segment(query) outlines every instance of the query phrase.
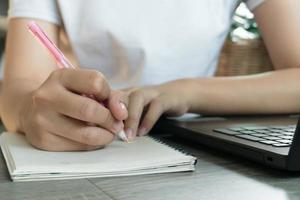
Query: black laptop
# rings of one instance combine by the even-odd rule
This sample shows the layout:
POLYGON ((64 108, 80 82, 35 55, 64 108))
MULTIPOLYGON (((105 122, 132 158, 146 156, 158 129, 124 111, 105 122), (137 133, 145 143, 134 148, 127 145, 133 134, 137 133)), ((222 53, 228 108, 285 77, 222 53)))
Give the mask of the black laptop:
POLYGON ((242 156, 275 168, 293 171, 300 171, 300 124, 297 115, 293 115, 289 116, 255 116, 221 117, 196 117, 180 119, 163 119, 159 121, 157 128, 167 131, 184 138, 190 139, 198 143, 209 146, 224 151, 242 156))

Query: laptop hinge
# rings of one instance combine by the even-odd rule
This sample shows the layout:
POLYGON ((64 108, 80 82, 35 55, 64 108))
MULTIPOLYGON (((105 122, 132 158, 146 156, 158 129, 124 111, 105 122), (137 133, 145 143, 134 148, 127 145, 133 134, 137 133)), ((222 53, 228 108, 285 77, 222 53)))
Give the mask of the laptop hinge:
POLYGON ((290 148, 287 160, 287 168, 290 170, 300 170, 300 132, 300 120, 298 120, 298 121, 295 133, 293 139, 293 141, 290 148))

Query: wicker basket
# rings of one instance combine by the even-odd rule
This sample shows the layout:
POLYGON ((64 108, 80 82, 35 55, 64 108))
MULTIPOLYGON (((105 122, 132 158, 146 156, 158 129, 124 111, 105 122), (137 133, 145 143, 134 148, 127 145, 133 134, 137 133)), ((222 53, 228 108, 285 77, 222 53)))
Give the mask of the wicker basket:
POLYGON ((233 42, 228 39, 225 43, 222 50, 220 57, 217 71, 215 76, 231 76, 251 74, 259 73, 273 70, 273 67, 267 51, 262 40, 261 39, 245 40, 241 40, 237 42, 233 42))

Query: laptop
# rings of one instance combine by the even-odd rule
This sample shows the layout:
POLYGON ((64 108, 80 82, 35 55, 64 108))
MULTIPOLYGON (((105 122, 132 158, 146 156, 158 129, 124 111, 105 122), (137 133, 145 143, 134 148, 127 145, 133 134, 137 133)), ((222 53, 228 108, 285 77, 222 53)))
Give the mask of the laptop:
POLYGON ((286 115, 282 116, 251 116, 207 117, 195 117, 176 119, 161 119, 155 127, 161 130, 170 132, 178 136, 186 138, 198 143, 241 156, 274 168, 292 171, 300 171, 300 124, 298 115, 286 115))

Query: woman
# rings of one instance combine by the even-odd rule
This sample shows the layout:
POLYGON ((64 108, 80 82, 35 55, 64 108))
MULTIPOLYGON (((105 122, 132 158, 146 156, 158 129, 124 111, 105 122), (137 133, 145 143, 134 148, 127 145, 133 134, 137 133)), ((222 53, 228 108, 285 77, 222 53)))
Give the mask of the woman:
POLYGON ((217 0, 213 1, 199 0, 148 1, 144 0, 109 1, 101 0, 59 0, 31 0, 25 1, 11 0, 9 13, 10 17, 6 48, 6 60, 1 101, 3 122, 8 130, 23 132, 30 143, 38 148, 55 151, 81 150, 99 148, 111 142, 117 132, 124 128, 129 138, 134 139, 136 135, 145 135, 162 114, 179 115, 189 112, 209 114, 254 114, 295 113, 300 111, 300 24, 300 0, 251 0, 245 1, 254 14, 259 26, 276 71, 257 75, 234 77, 213 77, 219 53, 228 31, 233 13, 240 1, 236 0, 217 0), (26 25, 33 17, 51 37, 58 44, 58 34, 63 28, 66 32, 81 68, 77 70, 57 70, 54 62, 26 30, 26 25), (98 101, 108 100, 108 108, 100 106, 98 102, 79 94, 94 94, 98 101))

